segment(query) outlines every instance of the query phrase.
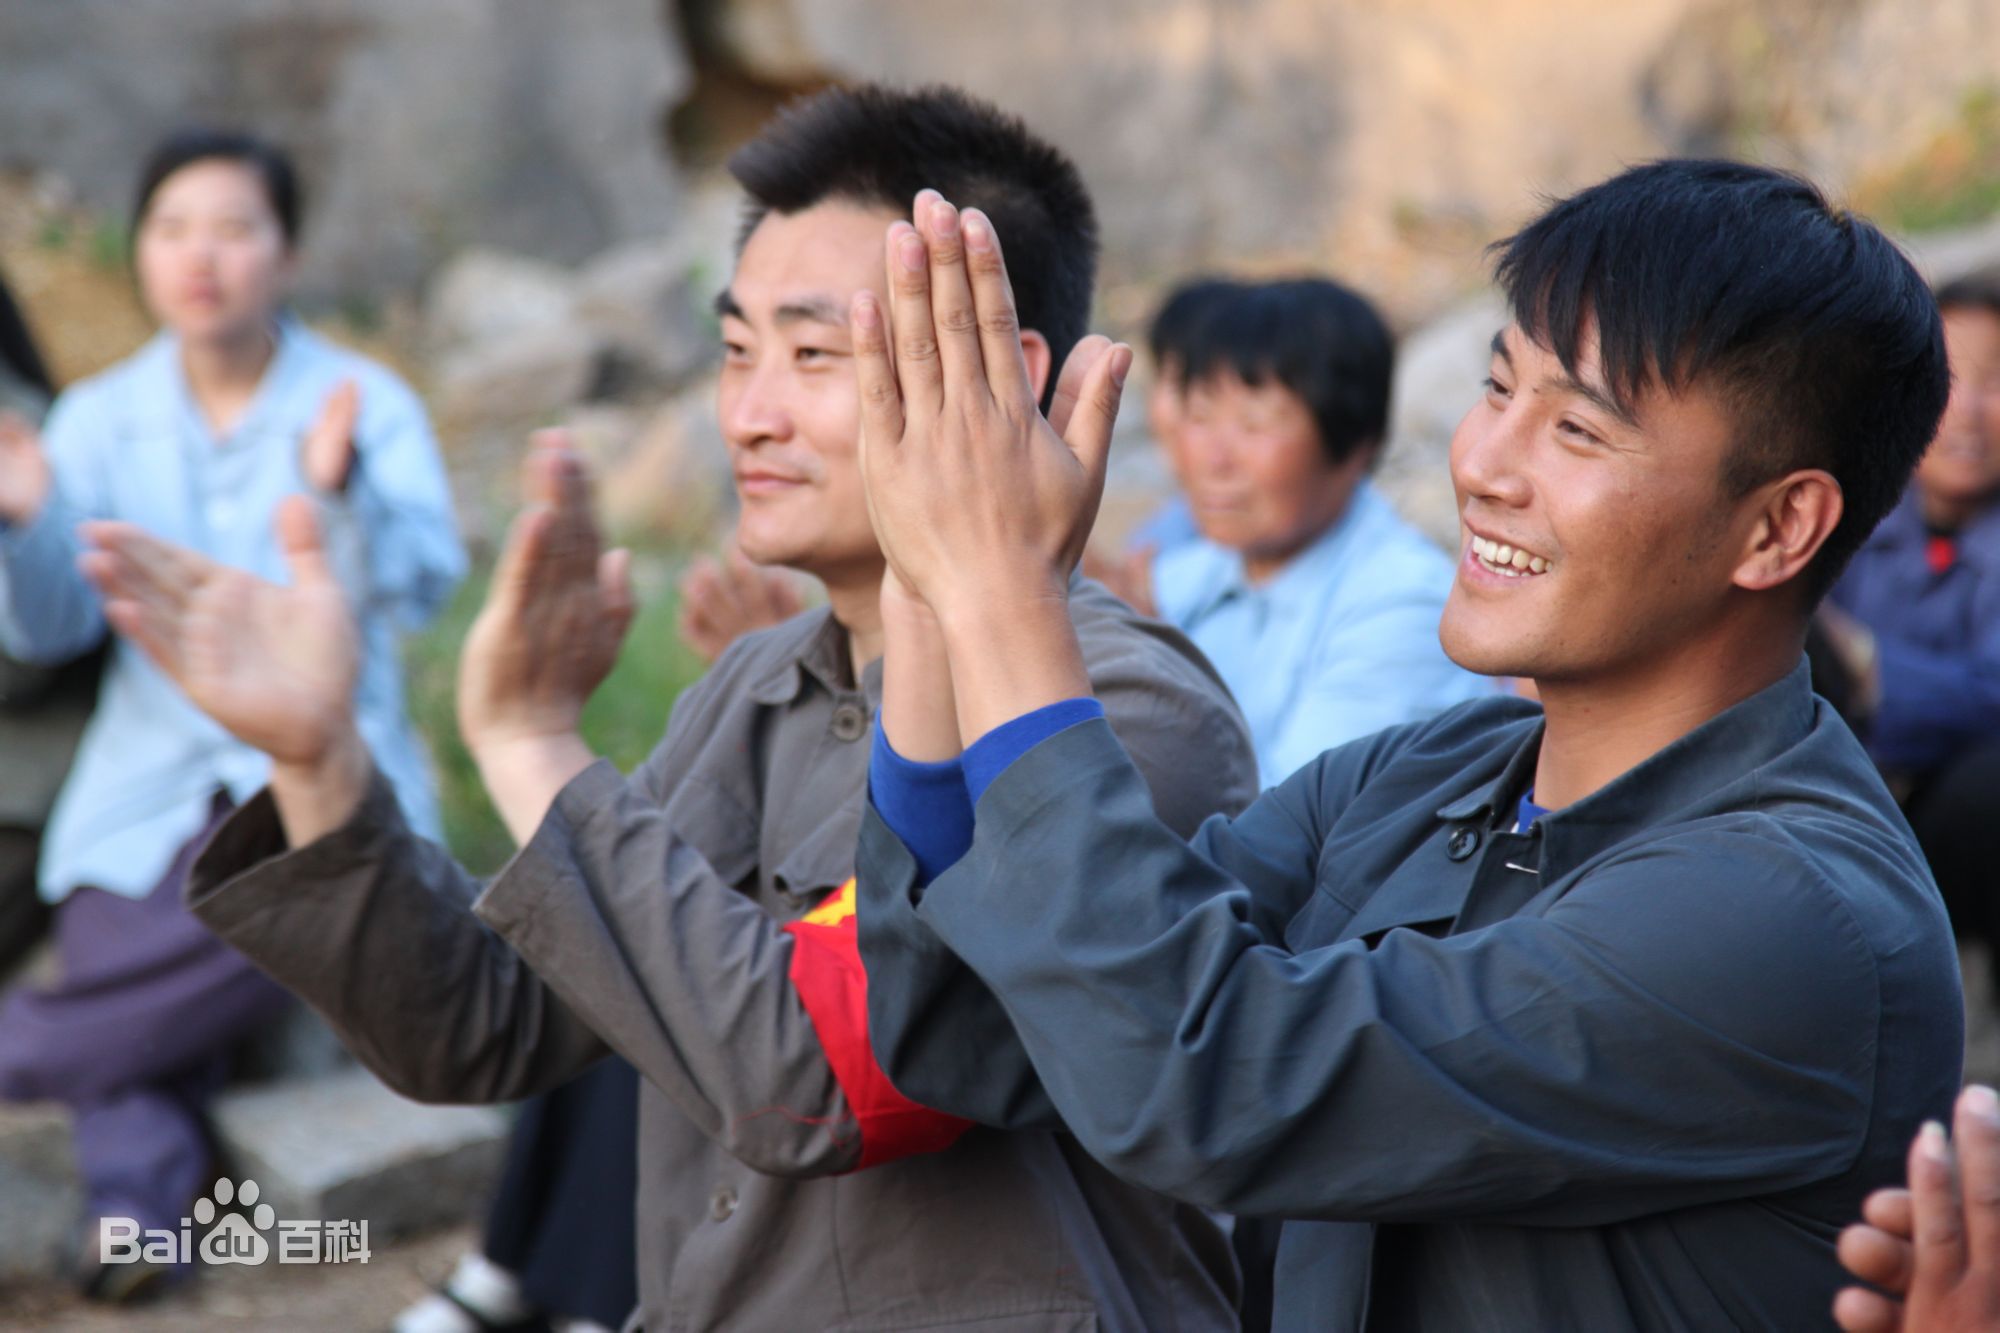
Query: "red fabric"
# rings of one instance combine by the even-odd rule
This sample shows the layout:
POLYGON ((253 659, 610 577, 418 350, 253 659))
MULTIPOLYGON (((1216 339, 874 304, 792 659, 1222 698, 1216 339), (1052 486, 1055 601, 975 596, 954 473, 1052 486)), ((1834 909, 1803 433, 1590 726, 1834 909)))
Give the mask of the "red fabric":
POLYGON ((1927 566, 1933 574, 1940 575, 1948 571, 1956 560, 1956 542, 1952 536, 1934 535, 1929 538, 1926 549, 1927 566))
POLYGON ((861 1131, 862 1151, 857 1170, 950 1147, 973 1122, 921 1106, 897 1091, 875 1059, 867 1023, 867 979, 858 951, 854 879, 850 879, 807 916, 783 927, 795 940, 789 974, 861 1131))

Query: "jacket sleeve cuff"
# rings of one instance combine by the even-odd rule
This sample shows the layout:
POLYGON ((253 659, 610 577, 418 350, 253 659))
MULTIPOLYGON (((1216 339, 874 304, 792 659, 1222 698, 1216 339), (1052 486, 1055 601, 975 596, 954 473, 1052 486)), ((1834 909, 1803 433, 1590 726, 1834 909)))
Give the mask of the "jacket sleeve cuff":
POLYGON ((869 794, 872 805, 888 828, 915 858, 919 884, 927 883, 958 860, 972 844, 973 810, 966 788, 963 765, 957 759, 928 764, 904 758, 893 749, 877 717, 869 770, 869 794))
POLYGON ((983 794, 1008 767, 1043 741, 1080 723, 1105 717, 1103 706, 1096 698, 1087 696, 1059 701, 1014 719, 988 732, 969 747, 964 756, 965 780, 970 801, 976 806, 983 794))
POLYGON ((296 850, 289 843, 268 786, 230 814, 197 855, 182 893, 185 907, 212 930, 222 935, 271 906, 282 904, 339 875, 341 870, 379 857, 386 842, 406 831, 402 812, 392 789, 378 769, 372 771, 364 797, 341 827, 296 850))

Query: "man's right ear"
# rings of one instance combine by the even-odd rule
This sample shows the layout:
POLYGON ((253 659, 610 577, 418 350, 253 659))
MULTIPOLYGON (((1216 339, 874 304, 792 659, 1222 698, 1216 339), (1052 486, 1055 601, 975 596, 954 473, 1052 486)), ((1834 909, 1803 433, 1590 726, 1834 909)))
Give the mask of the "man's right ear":
POLYGON ((1046 338, 1034 329, 1023 329, 1020 338, 1028 372, 1030 385, 1038 402, 1046 398, 1048 386, 1055 371, 1052 351, 1046 338))
POLYGON ((1755 592, 1772 588, 1796 578, 1806 570, 1838 525, 1844 510, 1844 497, 1838 482, 1824 469, 1803 469, 1767 484, 1733 582, 1738 586, 1755 592))

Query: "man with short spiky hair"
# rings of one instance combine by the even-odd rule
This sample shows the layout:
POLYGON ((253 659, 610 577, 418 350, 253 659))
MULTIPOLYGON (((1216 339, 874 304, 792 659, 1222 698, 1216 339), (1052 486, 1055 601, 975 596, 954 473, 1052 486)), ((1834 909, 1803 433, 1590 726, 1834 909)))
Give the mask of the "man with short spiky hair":
MULTIPOLYGON (((833 90, 795 106, 731 162, 750 199, 735 271, 717 306, 725 349, 718 403, 743 508, 737 538, 748 556, 817 576, 830 605, 738 641, 678 700, 664 740, 629 781, 592 755, 576 731, 580 710, 613 661, 631 607, 620 554, 600 555, 580 464, 557 438, 530 458, 532 505, 517 523, 461 662, 458 704, 464 738, 521 851, 485 891, 399 818, 351 723, 351 631, 302 510, 287 513, 294 585, 285 590, 200 564, 129 529, 96 529, 92 572, 112 594, 109 612, 223 725, 274 756, 271 785, 219 831, 194 871, 189 900, 202 920, 322 1011, 369 1067, 412 1096, 449 1101, 511 1099, 554 1085, 614 1049, 643 1074, 639 1137, 638 1314, 646 1329, 1226 1329, 1234 1326, 1235 1273, 1224 1235, 1204 1212, 1120 1182, 1041 1117, 1033 1132, 996 1133, 908 1101, 885 1080, 869 1045, 851 887, 876 703, 883 606, 908 599, 885 571, 867 513, 857 454, 859 398, 845 313, 854 292, 885 289, 883 230, 926 184, 944 184, 1007 220, 1019 241, 1020 333, 1038 397, 1061 420, 1108 344, 1084 339, 1096 249, 1091 204, 1072 165, 1010 117, 952 91, 833 90)), ((1093 680, 1150 776, 1159 814, 1184 832, 1255 794, 1254 761, 1242 722, 1202 657, 1177 633, 1137 618, 1095 585, 1078 585, 1073 606, 1093 680)), ((904 815, 920 829, 964 799, 956 772, 917 788, 904 815)), ((944 985, 960 974, 932 949, 944 985)))
MULTIPOLYGON (((968 210, 946 243, 915 242, 884 309, 864 292, 854 309, 870 505, 891 568, 930 612, 887 622, 889 754, 862 837, 860 910, 877 1048, 905 1093, 999 1125, 1035 1086, 1088 1150, 1123 1177, 1213 1209, 1282 1217, 1276 1325, 1301 1330, 1799 1329, 1823 1325, 1840 1278, 1833 1238, 1958 1085, 1963 1019, 1950 931, 1920 851, 1852 732, 1809 688, 1801 647, 1814 604, 1901 491, 1938 420, 1948 385, 1938 313, 1921 280, 1885 237, 1796 178, 1731 162, 1667 162, 1634 169, 1559 203, 1500 248, 1512 321, 1496 338, 1485 392, 1455 433, 1451 461, 1464 535, 1440 637, 1460 666, 1535 681, 1543 706, 1494 698, 1332 749, 1232 819, 1210 819, 1190 845, 1155 817, 1125 752, 1100 718, 1062 605, 1102 482, 1103 440, 1041 422, 1028 403, 995 226, 968 210), (893 761, 910 736, 937 762, 953 728, 976 809, 976 838, 910 856, 893 761), (941 988, 925 948, 949 948, 982 984, 941 988), (1019 1045, 989 1039, 996 1000, 1019 1045), (979 1032, 978 1060, 952 1041, 979 1032)), ((1092 417, 1113 412, 1129 351, 1115 348, 1109 373, 1085 384, 1092 417)))

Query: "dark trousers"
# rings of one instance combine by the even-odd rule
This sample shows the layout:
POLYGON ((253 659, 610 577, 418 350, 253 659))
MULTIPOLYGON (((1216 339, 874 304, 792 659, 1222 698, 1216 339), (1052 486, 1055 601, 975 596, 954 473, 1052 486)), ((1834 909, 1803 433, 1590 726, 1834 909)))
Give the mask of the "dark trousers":
POLYGON ((638 1074, 628 1062, 613 1055, 566 1085, 526 1102, 513 1130, 503 1175, 487 1222, 484 1252, 490 1260, 520 1277, 525 1298, 539 1310, 619 1328, 637 1303, 635 1217, 638 1074))
POLYGON ((0 1004, 0 1100, 59 1100, 72 1112, 75 1153, 92 1217, 125 1216, 145 1227, 177 1228, 213 1164, 204 1110, 227 1074, 230 1051, 245 1035, 288 1003, 285 992, 202 926, 181 904, 181 892, 195 855, 228 807, 219 801, 209 824, 183 847, 148 896, 135 900, 83 887, 56 907, 53 930, 60 979, 47 989, 18 988, 0 1004))
POLYGON ((2000 973, 2000 874, 1985 835, 1992 830, 2000 806, 2000 738, 1964 749, 1943 767, 1918 782, 1903 806, 1936 879, 1958 935, 1982 937, 1994 950, 1996 973, 2000 973))

